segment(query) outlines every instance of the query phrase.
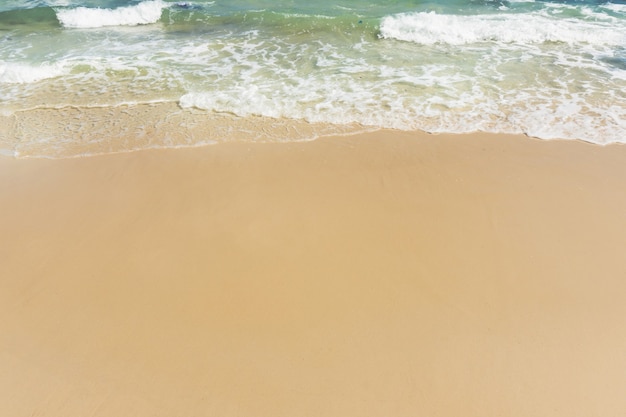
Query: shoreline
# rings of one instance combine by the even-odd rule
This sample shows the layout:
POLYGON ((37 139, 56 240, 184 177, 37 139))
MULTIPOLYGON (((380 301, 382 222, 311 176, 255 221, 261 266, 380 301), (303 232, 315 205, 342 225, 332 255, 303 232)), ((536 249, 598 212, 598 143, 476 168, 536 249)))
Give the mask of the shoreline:
POLYGON ((626 386, 626 339, 623 335, 626 252, 626 147, 490 134, 448 135, 383 130, 350 136, 320 138, 309 142, 271 143, 226 143, 194 148, 160 149, 65 159, 18 159, 0 156, 2 216, 0 222, 0 391, 0 414, 15 416, 203 415, 238 416, 501 416, 620 416, 626 406, 621 387, 626 386))
POLYGON ((177 102, 156 102, 87 107, 65 105, 60 107, 23 109, 0 116, 0 156, 12 156, 19 159, 34 158, 59 159, 96 156, 156 149, 181 149, 228 143, 298 143, 342 136, 356 136, 376 133, 421 136, 520 136, 546 141, 577 141, 602 146, 624 143, 620 140, 601 138, 595 141, 575 135, 558 139, 533 135, 531 131, 512 133, 478 131, 474 132, 437 132, 437 128, 420 130, 408 130, 363 124, 356 122, 334 124, 330 122, 310 121, 305 119, 279 118, 252 115, 240 116, 226 112, 208 113, 200 109, 183 107, 177 102))

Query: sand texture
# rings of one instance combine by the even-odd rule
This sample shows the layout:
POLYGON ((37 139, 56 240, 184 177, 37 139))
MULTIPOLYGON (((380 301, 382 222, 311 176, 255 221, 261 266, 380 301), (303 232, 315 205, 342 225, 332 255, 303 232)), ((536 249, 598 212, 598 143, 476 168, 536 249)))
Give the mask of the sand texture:
POLYGON ((231 417, 530 417, 624 417, 626 408, 626 147, 486 135, 436 136, 386 131, 293 144, 223 144, 196 149, 158 150, 63 160, 0 160, 0 417, 200 416, 231 417))

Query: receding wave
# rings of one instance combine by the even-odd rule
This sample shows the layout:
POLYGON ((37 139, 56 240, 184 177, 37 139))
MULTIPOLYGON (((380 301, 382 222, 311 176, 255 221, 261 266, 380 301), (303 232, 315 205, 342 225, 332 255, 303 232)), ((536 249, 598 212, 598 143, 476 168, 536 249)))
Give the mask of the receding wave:
POLYGON ((404 13, 386 17, 381 21, 380 38, 393 39, 426 45, 441 44, 462 45, 483 42, 495 42, 535 44, 549 42, 601 44, 616 46, 626 43, 626 28, 609 19, 605 21, 573 19, 556 19, 542 12, 519 14, 453 15, 438 14, 433 12, 421 12, 417 13, 404 13))
POLYGON ((147 149, 191 147, 235 141, 242 142, 282 142, 311 140, 322 136, 346 134, 364 131, 361 126, 333 125, 321 123, 316 124, 298 120, 255 117, 241 118, 226 114, 209 114, 180 109, 176 103, 155 103, 94 107, 71 106, 56 108, 36 108, 22 111, 6 116, 0 115, 0 154, 19 157, 63 158, 124 152, 147 149))
POLYGON ((155 23, 160 20, 163 11, 168 5, 160 0, 150 0, 131 6, 122 7, 114 9, 91 8, 81 7, 70 9, 59 9, 55 12, 59 21, 65 28, 94 28, 112 26, 132 26, 150 24, 155 23))

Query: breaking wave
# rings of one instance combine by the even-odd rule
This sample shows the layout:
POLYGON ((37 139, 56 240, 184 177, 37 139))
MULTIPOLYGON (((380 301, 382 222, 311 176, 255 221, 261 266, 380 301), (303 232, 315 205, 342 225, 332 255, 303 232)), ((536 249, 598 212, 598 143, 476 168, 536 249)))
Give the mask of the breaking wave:
POLYGON ((589 20, 555 18, 544 12, 517 14, 451 15, 439 14, 432 12, 421 12, 417 13, 405 13, 385 17, 380 24, 380 38, 393 39, 426 45, 441 44, 462 45, 483 42, 493 42, 535 44, 549 42, 558 42, 571 44, 584 43, 616 46, 626 44, 626 27, 622 24, 618 24, 617 19, 589 20))
POLYGON ((168 5, 160 0, 152 0, 143 2, 133 6, 120 7, 114 9, 81 7, 70 9, 59 9, 55 12, 59 21, 65 28, 95 28, 111 26, 130 26, 143 25, 155 23, 160 20, 163 11, 168 5))

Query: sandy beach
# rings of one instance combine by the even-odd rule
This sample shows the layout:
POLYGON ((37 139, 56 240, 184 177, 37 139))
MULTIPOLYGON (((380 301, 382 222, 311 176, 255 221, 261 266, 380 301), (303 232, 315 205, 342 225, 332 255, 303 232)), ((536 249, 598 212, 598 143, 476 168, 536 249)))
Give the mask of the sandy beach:
POLYGON ((574 141, 542 141, 520 136, 486 135, 435 135, 381 131, 303 143, 225 144, 189 149, 152 150, 72 159, 0 159, 0 416, 103 417, 107 416, 332 417, 542 417, 624 417, 626 405, 626 146, 603 147, 574 141))

